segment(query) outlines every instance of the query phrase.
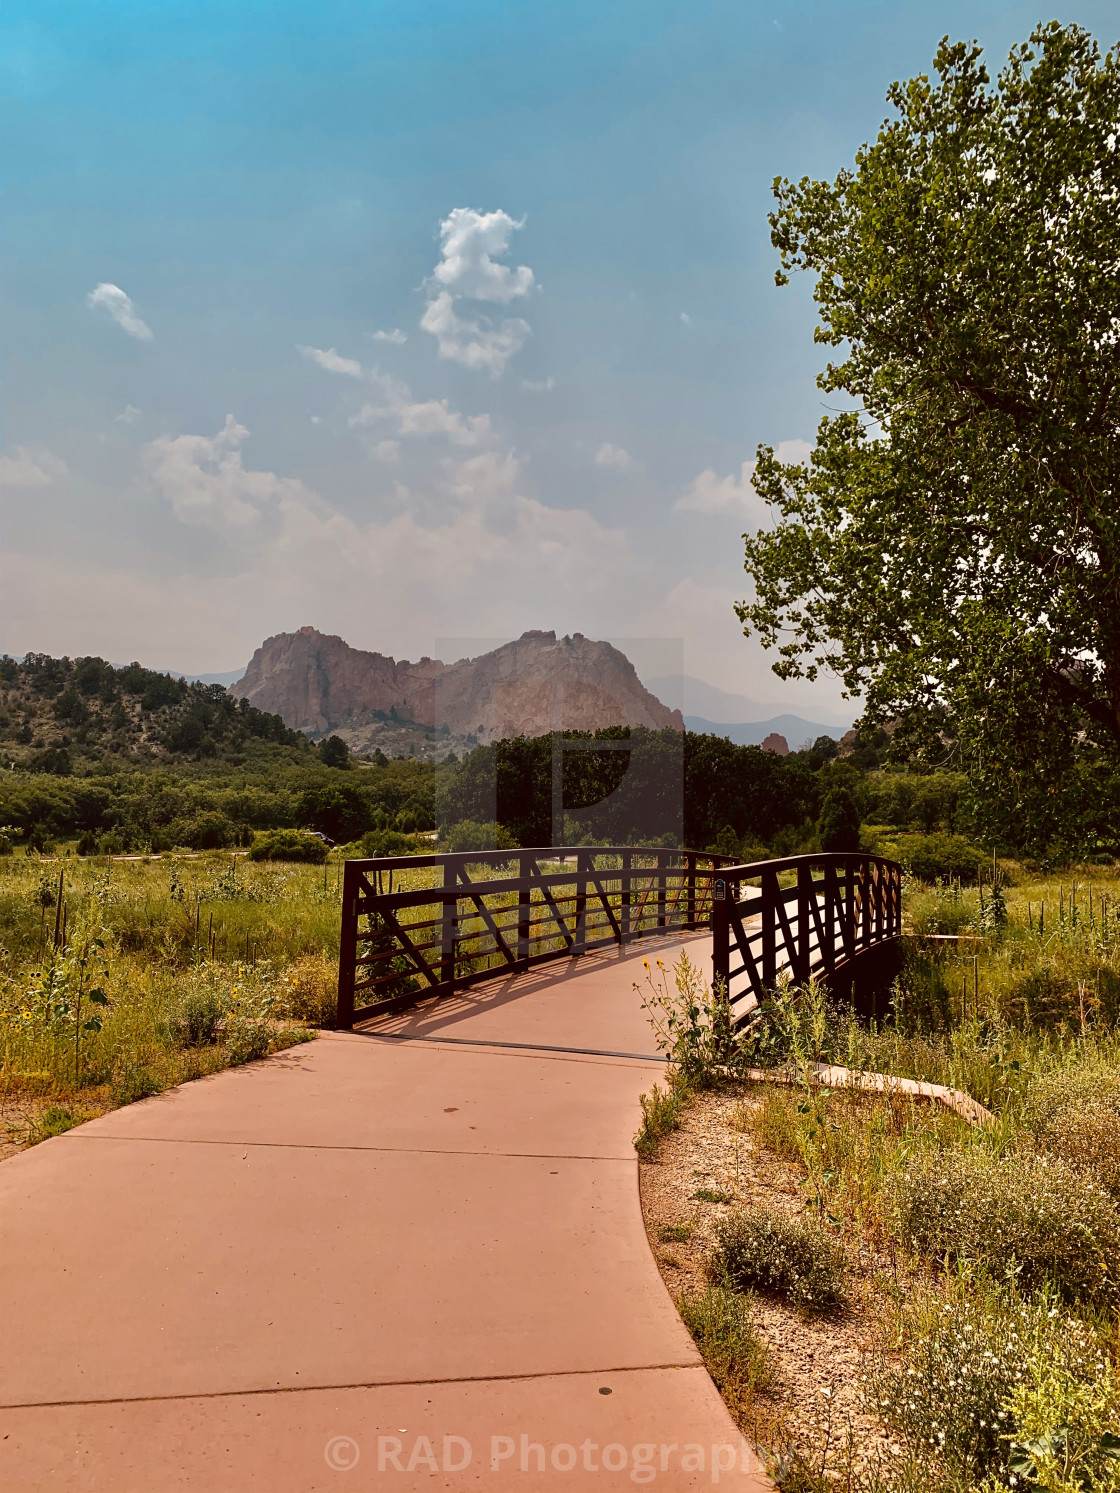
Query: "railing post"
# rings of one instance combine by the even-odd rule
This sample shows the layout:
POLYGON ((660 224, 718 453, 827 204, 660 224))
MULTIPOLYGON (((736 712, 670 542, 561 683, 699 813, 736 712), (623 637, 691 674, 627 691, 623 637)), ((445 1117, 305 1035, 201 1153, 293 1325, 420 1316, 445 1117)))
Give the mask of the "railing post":
POLYGON ((776 872, 764 872, 761 878, 762 905, 761 910, 762 982, 765 989, 772 992, 777 982, 776 941, 777 899, 780 893, 776 872))
POLYGON ((340 938, 339 967, 336 1022, 340 1029, 352 1029, 354 1016, 358 928, 359 918, 357 908, 360 891, 360 877, 357 866, 348 861, 344 864, 340 938))
POLYGON ((587 851, 577 850, 574 944, 573 953, 580 954, 586 951, 586 921, 587 851))
POLYGON ((809 979, 811 968, 810 943, 810 897, 812 890, 812 880, 811 867, 803 863, 797 866, 797 940, 796 977, 798 983, 804 983, 809 979))
POLYGON ((519 963, 527 965, 530 951, 531 888, 530 882, 533 857, 522 855, 519 859, 518 930, 517 958, 519 963))
POLYGON ((861 900, 860 904, 861 918, 861 935, 859 941, 863 948, 867 948, 871 946, 872 923, 872 888, 868 860, 861 861, 860 872, 861 900))
POLYGON ((692 853, 686 853, 685 858, 686 890, 686 926, 690 931, 696 929, 696 856, 692 853))
POLYGON ((664 851, 659 849, 656 853, 656 872, 658 883, 658 905, 657 926, 660 930, 666 927, 666 888, 668 871, 667 864, 668 854, 664 851))
POLYGON ((719 868, 713 868, 712 892, 713 896, 711 917, 713 960, 713 990, 717 990, 722 980, 726 998, 730 999, 730 941, 731 901, 732 889, 727 881, 716 874, 719 868))
POLYGON ((457 911, 458 898, 457 887, 457 878, 454 866, 450 863, 445 863, 443 884, 441 930, 441 982, 453 987, 455 976, 456 951, 458 922, 457 911))
POLYGON ((630 930, 632 861, 632 852, 628 850, 623 850, 622 855, 619 921, 621 933, 624 940, 628 939, 630 930))

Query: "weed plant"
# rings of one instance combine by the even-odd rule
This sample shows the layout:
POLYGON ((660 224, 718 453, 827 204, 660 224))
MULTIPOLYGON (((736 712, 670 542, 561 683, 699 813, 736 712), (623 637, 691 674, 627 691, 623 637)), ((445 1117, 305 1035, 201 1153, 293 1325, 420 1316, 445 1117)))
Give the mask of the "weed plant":
POLYGON ((752 1207, 723 1218, 716 1225, 716 1247, 708 1263, 712 1281, 734 1291, 766 1291, 786 1299, 803 1312, 825 1312, 839 1307, 844 1301, 844 1258, 835 1241, 817 1223, 804 1216, 786 1216, 762 1207, 752 1207))
POLYGON ((701 1352, 708 1370, 739 1425, 745 1427, 750 1418, 754 1395, 769 1388, 773 1378, 770 1356, 754 1325, 750 1300, 737 1290, 713 1284, 700 1294, 680 1296, 678 1306, 681 1316, 701 1352))

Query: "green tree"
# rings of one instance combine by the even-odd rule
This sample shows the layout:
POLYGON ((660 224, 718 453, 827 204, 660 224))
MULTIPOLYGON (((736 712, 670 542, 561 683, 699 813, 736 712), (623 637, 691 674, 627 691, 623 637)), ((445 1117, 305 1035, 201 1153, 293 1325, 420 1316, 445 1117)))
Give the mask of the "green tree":
POLYGON ((318 750, 319 756, 324 765, 334 768, 345 769, 350 766, 350 751, 346 742, 337 735, 332 735, 320 742, 318 750))
POLYGON ((1064 787, 1079 755, 1098 753, 1108 769, 1120 758, 1120 265, 1115 240, 1120 201, 1120 55, 1103 54, 1085 31, 1053 22, 1036 30, 992 84, 977 45, 941 43, 935 75, 893 85, 887 96, 897 113, 834 182, 777 180, 771 239, 781 254, 780 285, 797 269, 816 276, 817 341, 842 351, 817 380, 831 400, 847 395, 852 406, 822 420, 809 462, 784 466, 761 447, 754 483, 778 521, 745 540, 754 597, 736 607, 745 630, 778 650, 777 674, 813 679, 822 667, 837 671, 850 693, 865 696, 868 722, 898 718, 923 747, 968 767, 987 829, 1033 845, 1083 833, 1064 787))
POLYGON ((817 828, 822 850, 828 852, 852 852, 859 850, 860 834, 860 817, 857 805, 849 789, 841 784, 830 789, 825 798, 817 828))

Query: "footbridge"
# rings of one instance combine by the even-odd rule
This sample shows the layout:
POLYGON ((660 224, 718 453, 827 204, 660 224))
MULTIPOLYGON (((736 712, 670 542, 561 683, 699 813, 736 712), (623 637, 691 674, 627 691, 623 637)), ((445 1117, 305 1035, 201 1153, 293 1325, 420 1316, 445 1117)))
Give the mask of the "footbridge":
POLYGON ((734 1022, 743 1025, 784 973, 797 985, 815 977, 834 985, 852 978, 864 957, 897 941, 901 931, 901 867, 895 862, 862 853, 821 853, 743 864, 721 855, 659 848, 605 847, 510 850, 351 860, 345 865, 337 1024, 342 1028, 540 964, 671 932, 710 930, 712 979, 731 1004, 734 1022))

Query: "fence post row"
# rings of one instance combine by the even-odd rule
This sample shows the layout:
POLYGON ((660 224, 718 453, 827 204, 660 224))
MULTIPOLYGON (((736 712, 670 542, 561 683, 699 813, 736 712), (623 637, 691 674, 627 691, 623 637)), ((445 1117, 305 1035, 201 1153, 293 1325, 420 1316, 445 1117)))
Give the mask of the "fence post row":
POLYGON ((512 852, 477 852, 347 862, 343 871, 337 1020, 343 1028, 375 1012, 401 1008, 503 972, 672 929, 692 930, 710 923, 713 936, 713 979, 723 982, 732 1001, 773 988, 783 967, 800 984, 815 973, 831 975, 874 944, 899 936, 901 925, 901 867, 880 858, 853 854, 803 856, 746 865, 716 854, 626 848, 576 848, 574 869, 549 869, 549 861, 566 865, 570 855, 563 847, 512 852), (438 884, 394 890, 394 870, 435 870, 438 884), (489 878, 471 879, 474 863, 492 870, 489 878), (779 877, 792 871, 796 885, 783 889, 779 877), (359 993, 371 1003, 355 1011, 359 993))

